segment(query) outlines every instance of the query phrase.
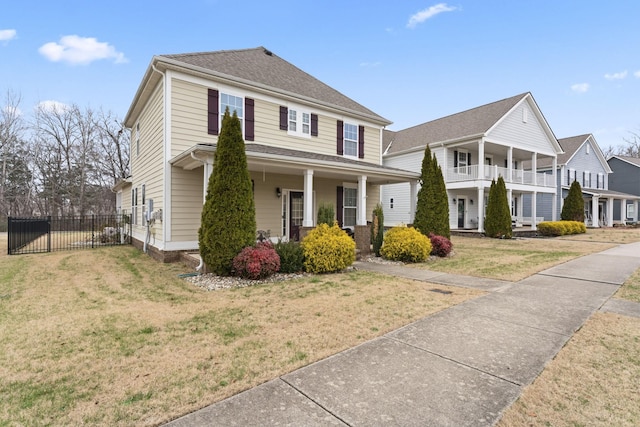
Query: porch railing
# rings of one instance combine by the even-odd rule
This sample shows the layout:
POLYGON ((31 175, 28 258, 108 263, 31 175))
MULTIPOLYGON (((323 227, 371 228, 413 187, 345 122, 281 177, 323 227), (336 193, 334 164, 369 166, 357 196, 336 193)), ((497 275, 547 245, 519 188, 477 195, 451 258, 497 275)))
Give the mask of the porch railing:
POLYGON ((445 178, 446 182, 459 182, 479 180, 490 180, 497 179, 500 175, 508 183, 515 183, 548 187, 554 187, 555 183, 552 174, 537 173, 530 171, 519 169, 512 169, 510 176, 508 168, 488 165, 472 165, 447 169, 445 178))

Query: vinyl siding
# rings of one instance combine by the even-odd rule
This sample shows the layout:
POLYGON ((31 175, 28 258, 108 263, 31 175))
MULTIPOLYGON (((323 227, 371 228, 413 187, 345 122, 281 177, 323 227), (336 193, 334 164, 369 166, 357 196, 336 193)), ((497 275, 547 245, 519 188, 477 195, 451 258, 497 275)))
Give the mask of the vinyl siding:
POLYGON ((178 168, 172 168, 172 175, 171 189, 172 195, 171 218, 172 242, 198 241, 197 233, 201 222, 201 217, 203 202, 203 179, 204 168, 200 167, 189 171, 178 168))
MULTIPOLYGON (((145 199, 154 199, 154 210, 167 209, 163 205, 163 149, 164 145, 163 134, 164 130, 163 113, 163 87, 160 83, 155 89, 148 103, 145 107, 136 123, 140 126, 140 138, 139 153, 136 153, 137 127, 133 127, 132 134, 131 148, 132 188, 139 188, 138 203, 137 226, 133 226, 135 232, 142 233, 145 229, 142 219, 142 194, 140 189, 143 184, 145 185, 145 199)), ((163 240, 163 228, 161 223, 155 223, 152 230, 157 240, 163 240)), ((131 212, 131 191, 122 201, 128 205, 128 211, 131 212)))
POLYGON ((640 196, 640 167, 635 166, 616 158, 611 158, 608 162, 610 167, 613 171, 609 178, 609 189, 611 190, 640 196))
POLYGON ((487 134, 487 140, 509 145, 518 148, 533 152, 550 155, 555 155, 552 144, 544 130, 543 126, 538 119, 528 103, 524 102, 519 105, 502 120, 496 127, 487 134), (523 122, 523 109, 527 109, 527 123, 523 122))
MULTIPOLYGON (((383 209, 385 222, 385 226, 395 226, 403 224, 408 224, 411 222, 410 213, 411 209, 410 202, 410 183, 402 183, 400 184, 391 184, 381 186, 381 202, 383 209), (391 199, 393 199, 393 208, 391 208, 391 199)), ((385 158, 385 166, 398 168, 416 172, 420 172, 424 155, 424 151, 415 151, 404 155, 389 157, 385 158)), ((418 184, 418 191, 420 187, 418 184)))
POLYGON ((580 147, 565 167, 565 172, 563 178, 563 185, 570 185, 571 183, 567 181, 567 174, 566 169, 572 169, 576 170, 576 177, 582 188, 591 188, 595 189, 597 184, 597 173, 603 173, 605 178, 604 185, 604 189, 608 189, 607 174, 604 166, 596 154, 591 142, 588 141, 580 147), (584 185, 583 174, 587 170, 591 175, 591 182, 589 186, 584 185), (587 154, 586 145, 589 145, 589 154, 587 154))
MULTIPOLYGON (((305 137, 290 135, 287 131, 279 130, 279 106, 287 106, 287 101, 279 102, 257 93, 244 92, 245 96, 254 99, 255 129, 255 143, 291 149, 330 155, 336 155, 336 124, 338 119, 317 108, 302 107, 307 111, 318 115, 318 137, 305 137)), ((172 114, 172 122, 171 133, 172 138, 171 157, 175 156, 196 144, 211 144, 217 142, 217 137, 207 133, 207 86, 173 77, 171 102, 172 114)), ((381 165, 380 146, 380 137, 381 129, 373 126, 365 126, 365 158, 358 160, 381 165)), ((340 118, 348 123, 363 124, 346 116, 340 118)), ((235 88, 234 93, 239 94, 243 92, 235 88)), ((213 81, 211 87, 215 87, 213 81)), ((224 92, 224 88, 219 91, 224 92)))
POLYGON ((197 144, 211 144, 217 142, 217 137, 207 134, 207 88, 203 86, 175 78, 172 78, 172 94, 171 101, 172 115, 171 138, 172 143, 171 150, 171 157, 174 157, 197 144))

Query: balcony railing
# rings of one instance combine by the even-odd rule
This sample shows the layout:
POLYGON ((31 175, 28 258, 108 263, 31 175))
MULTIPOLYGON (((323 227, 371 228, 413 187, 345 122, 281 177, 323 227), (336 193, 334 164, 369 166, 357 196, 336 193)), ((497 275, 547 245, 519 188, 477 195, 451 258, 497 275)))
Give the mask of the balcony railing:
POLYGON ((445 178, 447 183, 480 180, 490 180, 497 179, 500 175, 508 183, 515 183, 547 187, 555 187, 555 182, 552 174, 537 173, 520 169, 512 169, 510 177, 508 168, 486 165, 473 165, 447 169, 445 178))

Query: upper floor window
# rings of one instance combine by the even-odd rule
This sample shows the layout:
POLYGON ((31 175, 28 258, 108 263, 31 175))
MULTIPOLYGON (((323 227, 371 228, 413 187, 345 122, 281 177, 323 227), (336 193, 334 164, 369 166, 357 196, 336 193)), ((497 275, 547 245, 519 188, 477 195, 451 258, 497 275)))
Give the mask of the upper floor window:
POLYGON ((584 171, 583 174, 583 187, 588 188, 592 187, 591 186, 591 173, 588 171, 584 171))
POLYGON ((138 122, 136 125, 136 156, 138 156, 140 151, 140 125, 138 122))
POLYGON ((221 120, 227 108, 229 109, 229 112, 232 116, 235 111, 240 121, 242 129, 243 121, 244 117, 243 98, 228 94, 220 93, 220 104, 221 120))
POLYGON ((471 173, 469 166, 471 165, 471 154, 466 151, 454 151, 454 168, 458 168, 458 173, 462 173, 464 174, 471 173))
POLYGON ((311 137, 311 114, 308 112, 289 108, 288 113, 288 133, 300 136, 311 137))
POLYGON ((597 187, 595 188, 604 189, 605 187, 604 174, 602 173, 598 173, 597 178, 597 187))
POLYGON ((567 172, 567 185, 570 185, 574 180, 575 182, 577 178, 577 174, 575 169, 568 169, 567 172))
POLYGON ((344 155, 358 157, 358 129, 357 125, 352 124, 348 123, 344 123, 344 155))
POLYGON ((221 93, 216 89, 208 89, 207 100, 207 133, 211 135, 218 135, 221 125, 222 119, 227 108, 232 115, 235 112, 240 122, 244 139, 248 141, 253 141, 255 137, 255 113, 254 115, 255 104, 254 100, 250 98, 245 98, 225 93, 221 93))

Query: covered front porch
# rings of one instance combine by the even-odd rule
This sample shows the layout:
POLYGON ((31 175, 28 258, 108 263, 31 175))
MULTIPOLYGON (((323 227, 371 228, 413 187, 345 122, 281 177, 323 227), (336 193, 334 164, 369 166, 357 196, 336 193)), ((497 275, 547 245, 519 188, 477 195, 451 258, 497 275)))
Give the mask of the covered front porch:
MULTIPOLYGON (((633 195, 607 190, 599 190, 583 189, 583 193, 585 217, 585 226, 594 228, 601 227, 611 227, 615 225, 626 225, 629 223, 637 223, 639 219, 638 210, 640 206, 640 197, 633 195)), ((568 187, 563 187, 563 193, 568 191, 568 187)))
MULTIPOLYGON (((419 177, 418 173, 392 168, 338 156, 326 155, 257 144, 245 144, 245 151, 254 191, 257 228, 273 241, 284 240, 297 240, 303 237, 305 232, 317 225, 317 208, 323 204, 333 206, 336 219, 341 227, 349 227, 354 233, 358 248, 368 253, 370 240, 369 227, 370 217, 376 204, 380 202, 380 184, 410 182, 412 187, 416 187, 419 177)), ((214 167, 215 145, 198 144, 170 160, 174 172, 174 180, 179 174, 196 173, 200 176, 200 198, 190 201, 190 212, 200 212, 205 198, 209 179, 214 167)), ((197 242, 198 215, 197 223, 188 234, 173 237, 197 242)), ((179 210, 175 209, 172 221, 176 224, 181 220, 179 210)))
MULTIPOLYGON (((555 187, 531 186, 509 183, 507 187, 507 198, 511 211, 512 219, 515 229, 530 227, 533 231, 537 230, 537 224, 543 221, 557 218, 554 200, 556 193, 555 187), (539 203, 546 201, 549 203, 539 203), (544 209, 539 206, 543 205, 544 209)), ((448 192, 449 198, 450 230, 463 230, 467 229, 476 230, 480 233, 484 233, 484 224, 491 181, 478 181, 478 186, 470 188, 461 186, 460 182, 452 185, 448 192)))

